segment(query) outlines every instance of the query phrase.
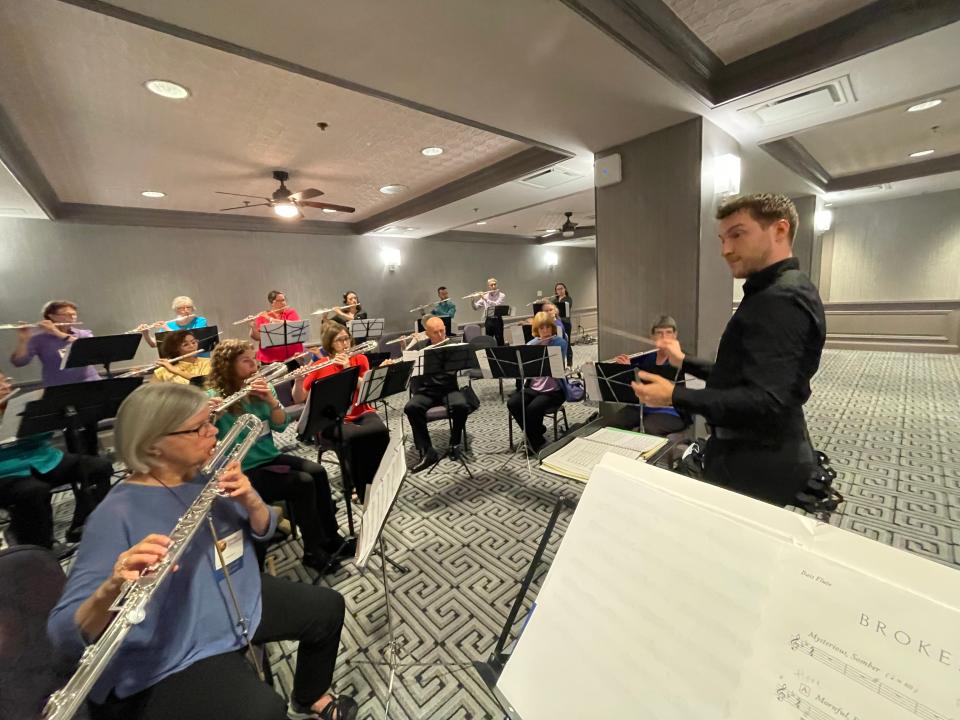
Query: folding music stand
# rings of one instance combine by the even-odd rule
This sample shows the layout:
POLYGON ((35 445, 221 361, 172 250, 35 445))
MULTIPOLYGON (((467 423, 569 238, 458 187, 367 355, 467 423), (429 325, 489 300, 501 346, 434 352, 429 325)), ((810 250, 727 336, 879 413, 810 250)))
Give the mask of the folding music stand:
MULTIPOLYGON (((378 363, 375 368, 371 362, 371 369, 363 376, 358 393, 357 404, 367 403, 374 404, 382 401, 386 417, 388 405, 385 398, 407 391, 414 363, 407 361, 403 361, 384 366, 378 363)), ((381 362, 389 357, 390 353, 376 354, 385 356, 381 362)))
POLYGON ((161 358, 176 357, 176 352, 172 355, 164 355, 159 349, 163 345, 163 340, 169 332, 187 332, 197 340, 199 349, 206 353, 210 353, 215 348, 219 341, 219 330, 217 326, 213 325, 195 329, 173 330, 167 330, 154 334, 158 345, 158 352, 161 358))
POLYGON ((278 347, 301 344, 306 342, 307 331, 310 325, 308 320, 284 320, 260 325, 261 341, 261 348, 278 347))
POLYGON ((599 391, 599 400, 606 402, 625 404, 639 404, 639 400, 631 386, 635 378, 636 367, 632 365, 625 365, 617 363, 603 362, 595 363, 597 387, 599 391))
POLYGON ((68 350, 61 363, 61 369, 75 368, 91 365, 103 365, 108 378, 113 378, 110 367, 113 362, 129 360, 135 356, 142 337, 140 334, 123 334, 117 335, 99 336, 80 338, 68 345, 68 350))
POLYGON ((532 304, 533 313, 534 315, 542 311, 544 304, 548 301, 545 300, 532 304))
POLYGON ((382 337, 384 328, 385 318, 374 318, 372 319, 355 319, 350 322, 348 328, 350 333, 356 341, 382 337))
POLYGON ((349 534, 355 535, 352 507, 350 498, 353 482, 349 475, 343 452, 343 421, 351 406, 360 368, 354 366, 332 375, 314 381, 311 386, 305 407, 297 427, 299 439, 303 439, 313 437, 321 448, 318 457, 318 463, 322 454, 322 433, 331 427, 335 428, 333 441, 340 463, 347 514, 349 534))
MULTIPOLYGON (((506 378, 519 380, 521 392, 527 378, 542 377, 562 378, 565 376, 560 346, 525 345, 520 346, 488 347, 476 353, 484 377, 500 379, 506 378)), ((525 403, 521 403, 523 439, 518 445, 516 453, 522 449, 526 451, 528 471, 530 471, 530 449, 527 444, 525 403)), ((503 465, 508 464, 513 457, 512 454, 503 465)))

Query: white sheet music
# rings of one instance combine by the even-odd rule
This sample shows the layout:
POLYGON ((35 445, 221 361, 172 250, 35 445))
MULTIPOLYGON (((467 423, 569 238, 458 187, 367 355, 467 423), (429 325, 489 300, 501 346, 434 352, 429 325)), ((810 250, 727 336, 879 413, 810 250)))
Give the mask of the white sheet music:
POLYGON ((361 568, 365 567, 371 554, 376 547, 379 536, 386 522, 387 517, 400 489, 407 470, 404 454, 403 437, 398 433, 392 433, 390 442, 384 454, 372 483, 366 494, 355 559, 356 565, 361 568))
POLYGON ((665 443, 665 438, 612 427, 604 427, 586 437, 591 441, 633 450, 640 453, 647 453, 656 450, 665 443))
POLYGON ((642 453, 626 447, 620 447, 594 442, 582 437, 577 437, 542 461, 541 468, 549 472, 586 483, 594 468, 608 452, 624 456, 634 460, 642 460, 642 453))
POLYGON ((658 468, 607 454, 591 475, 532 613, 497 685, 522 720, 553 720, 558 717, 655 718, 662 720, 836 720, 958 720, 960 714, 960 575, 956 570, 832 526, 658 468))

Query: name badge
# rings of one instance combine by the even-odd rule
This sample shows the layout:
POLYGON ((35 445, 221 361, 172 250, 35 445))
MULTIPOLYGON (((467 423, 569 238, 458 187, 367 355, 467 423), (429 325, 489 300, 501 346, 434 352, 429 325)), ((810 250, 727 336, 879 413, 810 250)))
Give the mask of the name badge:
POLYGON ((231 572, 235 572, 241 565, 243 556, 243 531, 239 530, 225 537, 221 537, 218 543, 218 548, 213 548, 214 556, 214 565, 217 575, 223 577, 223 564, 225 563, 231 572), (223 558, 223 562, 221 562, 221 554, 223 558))

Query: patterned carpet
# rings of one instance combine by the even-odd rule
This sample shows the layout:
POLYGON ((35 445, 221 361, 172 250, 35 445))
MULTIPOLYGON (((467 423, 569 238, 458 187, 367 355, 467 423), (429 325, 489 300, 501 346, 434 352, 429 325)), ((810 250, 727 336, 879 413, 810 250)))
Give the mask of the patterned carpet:
MULTIPOLYGON (((390 558, 411 568, 406 575, 388 569, 393 611, 405 662, 417 664, 403 669, 395 682, 389 718, 498 718, 503 716, 469 662, 486 658, 494 645, 513 598, 545 526, 557 493, 578 494, 582 486, 535 470, 529 474, 521 456, 507 461, 506 412, 494 380, 474 384, 484 404, 469 420, 472 481, 459 465, 445 460, 433 473, 408 476, 388 523, 385 537, 390 558)), ((960 356, 842 351, 826 351, 806 413, 815 445, 829 454, 839 474, 838 487, 848 499, 830 522, 943 563, 960 564, 960 356)), ((345 596, 348 612, 336 681, 337 690, 354 695, 361 704, 361 718, 383 718, 390 670, 380 664, 389 638, 378 558, 364 574, 349 564, 326 581, 345 596)), ((310 582, 314 577, 299 564, 300 543, 289 541, 272 550, 277 574, 310 582)), ((295 647, 283 643, 269 649, 278 688, 289 692, 295 647)), ((57 505, 58 533, 69 523, 70 499, 63 493, 57 505)), ((580 404, 566 407, 571 426, 587 419, 593 409, 580 404)), ((549 562, 566 527, 569 513, 562 514, 546 558, 549 562)), ((575 346, 575 365, 596 356, 596 346, 575 346)), ((438 450, 446 446, 446 424, 431 425, 438 450)), ((397 432, 402 402, 395 397, 389 416, 392 431, 397 432)), ((333 484, 339 483, 336 464, 326 463, 333 484)), ((298 445, 294 451, 315 458, 314 449, 298 445)), ((282 440, 295 445, 291 430, 282 440)))

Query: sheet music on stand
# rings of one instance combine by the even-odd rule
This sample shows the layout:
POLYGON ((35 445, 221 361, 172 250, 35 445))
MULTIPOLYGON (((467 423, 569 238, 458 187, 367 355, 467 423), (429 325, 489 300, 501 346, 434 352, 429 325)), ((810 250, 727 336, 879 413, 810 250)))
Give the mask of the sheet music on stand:
POLYGON ((407 361, 401 361, 369 369, 360 380, 356 403, 361 404, 378 402, 390 396, 406 391, 415 364, 407 361))
POLYGON ((391 510, 397 498, 407 471, 404 453, 403 438, 397 433, 393 433, 365 498, 366 502, 360 524, 355 559, 355 563, 358 568, 365 569, 371 555, 377 548, 379 539, 391 510))
POLYGON ((60 370, 93 365, 103 365, 109 377, 111 373, 110 364, 132 359, 135 355, 142 338, 141 334, 125 334, 84 337, 75 340, 67 345, 61 359, 60 370))
POLYGON ((355 339, 362 338, 370 339, 382 337, 384 328, 385 318, 373 318, 371 319, 357 319, 351 320, 348 326, 349 332, 355 339))
POLYGON ((413 363, 412 376, 417 377, 445 373, 454 373, 470 367, 470 353, 474 351, 471 345, 464 343, 448 343, 438 347, 428 346, 420 350, 403 351, 403 359, 413 363))
POLYGON ((305 343, 307 339, 307 334, 310 324, 309 320, 285 320, 260 325, 261 339, 260 343, 262 348, 266 348, 278 346, 285 346, 305 343))

